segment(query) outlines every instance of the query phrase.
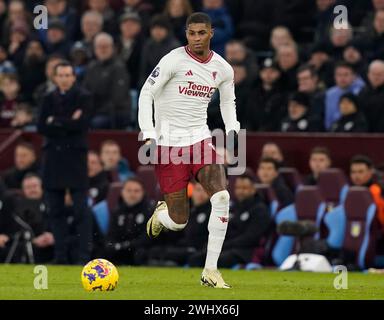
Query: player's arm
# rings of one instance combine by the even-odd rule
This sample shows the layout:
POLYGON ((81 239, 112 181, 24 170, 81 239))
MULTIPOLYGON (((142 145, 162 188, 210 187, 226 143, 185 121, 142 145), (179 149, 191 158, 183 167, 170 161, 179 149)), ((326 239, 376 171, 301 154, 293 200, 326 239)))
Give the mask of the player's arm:
POLYGON ((165 55, 149 76, 146 81, 141 90, 139 98, 138 109, 138 115, 139 127, 143 134, 143 139, 152 139, 156 140, 156 134, 152 119, 153 115, 152 107, 154 99, 156 95, 164 86, 169 80, 173 74, 172 66, 174 65, 174 62, 170 61, 169 55, 165 55))

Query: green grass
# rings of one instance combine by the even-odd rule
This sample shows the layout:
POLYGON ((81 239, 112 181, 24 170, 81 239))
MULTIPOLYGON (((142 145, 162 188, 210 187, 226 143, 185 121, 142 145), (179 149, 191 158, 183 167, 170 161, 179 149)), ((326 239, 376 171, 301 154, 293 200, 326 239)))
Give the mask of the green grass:
POLYGON ((176 299, 207 300, 285 299, 384 299, 384 275, 356 273, 348 273, 348 290, 335 290, 333 284, 336 274, 321 274, 298 272, 282 272, 270 270, 264 271, 242 271, 222 270, 224 277, 234 288, 230 290, 222 290, 203 287, 199 284, 200 269, 164 268, 152 268, 118 267, 120 277, 117 289, 112 292, 86 292, 82 287, 80 279, 81 267, 65 266, 48 266, 48 290, 35 290, 33 284, 35 276, 32 265, 1 265, 0 270, 0 300, 9 299, 130 299, 141 300, 176 299))

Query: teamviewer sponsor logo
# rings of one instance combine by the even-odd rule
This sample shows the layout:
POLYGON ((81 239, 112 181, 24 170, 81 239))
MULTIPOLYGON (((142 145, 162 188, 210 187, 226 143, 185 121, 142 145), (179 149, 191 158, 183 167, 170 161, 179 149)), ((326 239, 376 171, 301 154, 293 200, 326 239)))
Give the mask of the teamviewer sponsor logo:
POLYGON ((210 99, 216 90, 218 88, 214 87, 207 86, 196 84, 196 83, 192 81, 188 81, 188 85, 183 87, 184 86, 179 86, 179 94, 181 94, 189 96, 193 96, 197 97, 208 98, 210 99))

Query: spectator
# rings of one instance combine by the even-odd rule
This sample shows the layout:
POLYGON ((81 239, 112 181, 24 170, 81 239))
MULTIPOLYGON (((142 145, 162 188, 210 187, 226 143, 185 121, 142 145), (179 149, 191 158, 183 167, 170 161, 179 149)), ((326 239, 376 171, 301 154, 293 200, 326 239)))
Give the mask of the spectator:
POLYGON ((19 103, 15 111, 15 115, 13 118, 11 122, 11 126, 14 128, 20 129, 28 131, 34 131, 36 130, 34 121, 34 117, 32 109, 29 104, 23 103, 19 103))
POLYGON ((323 89, 321 88, 318 75, 314 67, 308 64, 307 65, 303 65, 298 69, 297 74, 298 88, 298 92, 306 94, 310 100, 310 104, 309 115, 317 117, 323 121, 324 119, 324 105, 325 93, 323 89))
POLYGON ((10 127, 13 118, 14 118, 18 104, 25 100, 20 93, 20 84, 16 75, 14 74, 5 74, 2 78, 0 85, 0 127, 5 128, 10 127))
POLYGON ((10 32, 10 37, 8 48, 8 55, 10 60, 15 64, 16 68, 20 67, 22 65, 27 47, 29 41, 30 31, 26 23, 21 21, 19 21, 12 25, 10 32))
POLYGON ((36 152, 33 145, 26 142, 20 142, 16 147, 14 153, 14 166, 8 170, 3 174, 4 182, 7 188, 12 189, 21 189, 22 182, 27 173, 39 173, 39 164, 37 160, 36 152))
POLYGON ((297 90, 297 81, 296 76, 297 70, 299 66, 299 55, 298 50, 296 44, 294 45, 286 45, 279 47, 276 53, 276 61, 280 68, 282 73, 281 78, 282 85, 284 90, 289 91, 293 91, 297 90))
POLYGON ((142 86, 146 79, 156 66, 160 60, 164 55, 168 53, 172 50, 180 46, 180 44, 171 32, 171 28, 170 24, 166 18, 162 16, 157 15, 152 18, 151 22, 150 31, 150 37, 144 44, 141 63, 140 76, 139 86, 142 86))
POLYGON ((131 177, 135 174, 130 170, 128 161, 124 158, 123 158, 121 153, 121 149, 119 145, 116 141, 112 140, 107 140, 102 142, 100 149, 100 155, 104 168, 104 170, 108 172, 110 181, 113 182, 118 181, 122 182, 131 177))
POLYGON ((89 113, 92 108, 90 94, 76 84, 76 79, 73 67, 69 63, 63 62, 55 66, 54 77, 57 89, 44 97, 38 121, 38 131, 45 137, 44 152, 43 180, 51 221, 52 230, 55 240, 55 263, 62 264, 69 264, 69 234, 64 203, 65 195, 68 189, 74 204, 74 217, 73 226, 76 231, 75 247, 71 250, 73 254, 72 261, 76 264, 84 264, 90 260, 92 233, 92 217, 87 207, 88 180, 87 173, 87 136, 89 113))
POLYGON ((8 59, 8 54, 6 49, 5 46, 0 43, 0 77, 4 74, 12 73, 16 73, 17 70, 16 69, 12 62, 9 60, 8 59))
POLYGON ((40 106, 45 95, 50 93, 56 89, 56 86, 54 82, 54 70, 57 64, 58 64, 63 61, 64 57, 58 54, 54 54, 54 55, 49 56, 45 65, 45 73, 46 81, 37 87, 34 93, 34 103, 36 106, 40 106))
POLYGON ((231 39, 234 33, 234 28, 232 19, 225 5, 224 0, 203 0, 203 12, 209 15, 212 21, 212 26, 214 29, 214 35, 211 41, 211 49, 219 54, 219 55, 224 56, 225 48, 226 43, 231 39))
POLYGON ((287 27, 283 26, 278 26, 274 28, 273 29, 271 33, 270 42, 271 48, 275 54, 278 51, 280 47, 285 46, 290 46, 295 45, 295 41, 290 31, 287 27))
POLYGON ((246 66, 249 77, 252 81, 256 80, 258 73, 258 68, 256 56, 252 50, 248 49, 242 41, 233 39, 227 42, 225 49, 225 58, 230 64, 240 62, 245 64, 246 66))
POLYGON ((31 40, 28 45, 26 52, 23 63, 19 68, 19 72, 21 88, 23 95, 28 103, 33 103, 33 93, 37 87, 45 81, 45 72, 44 74, 46 60, 45 53, 43 48, 40 42, 36 40, 31 40))
POLYGON ((364 58, 363 53, 363 49, 360 45, 355 42, 351 42, 344 48, 343 55, 343 60, 350 64, 354 69, 357 74, 365 79, 365 78, 367 71, 367 64, 365 59, 364 58))
POLYGON ((318 179, 321 172, 331 167, 332 163, 330 152, 327 147, 316 147, 311 150, 309 161, 309 166, 311 171, 310 175, 306 176, 304 180, 304 185, 317 185, 318 179))
POLYGON ((65 25, 58 19, 51 19, 47 33, 46 50, 49 55, 54 54, 58 54, 62 55, 68 59, 72 43, 67 39, 65 25))
POLYGON ((351 41, 353 37, 353 29, 351 25, 348 25, 348 28, 346 29, 337 28, 333 27, 330 30, 330 41, 332 53, 332 57, 337 61, 342 60, 343 58, 343 52, 344 50, 351 41))
POLYGON ((169 20, 171 24, 173 29, 173 33, 177 39, 181 44, 186 44, 185 29, 186 21, 189 15, 193 14, 193 9, 190 0, 167 0, 165 5, 164 14, 169 20))
POLYGON ((374 15, 373 24, 371 21, 371 26, 369 30, 365 33, 358 39, 365 47, 366 53, 368 60, 381 59, 384 53, 384 47, 383 43, 384 35, 384 9, 376 10, 374 15))
POLYGON ((91 124, 91 128, 98 129, 124 129, 130 124, 130 96, 129 91, 130 87, 129 83, 130 79, 122 62, 116 58, 114 50, 115 50, 113 37, 106 33, 99 33, 94 40, 94 46, 96 58, 90 63, 85 75, 84 82, 84 86, 92 93, 95 103, 95 108, 92 113, 91 124))
POLYGON ((138 13, 141 19, 143 28, 145 33, 149 32, 148 31, 148 28, 150 24, 150 21, 154 11, 154 6, 149 2, 145 0, 123 0, 124 4, 123 13, 121 14, 127 13, 131 13, 133 12, 138 13))
POLYGON ((340 97, 345 93, 350 92, 357 95, 365 85, 364 81, 359 77, 356 74, 352 66, 345 62, 339 62, 335 68, 335 79, 336 85, 330 88, 326 91, 325 102, 325 118, 324 125, 327 130, 329 130, 332 124, 340 118, 339 103, 340 97))
POLYGON ((144 43, 145 38, 142 29, 142 24, 140 16, 136 13, 125 13, 120 19, 120 27, 121 35, 118 42, 117 47, 118 57, 125 63, 128 74, 130 74, 131 78, 131 89, 139 89, 138 83, 140 74, 140 67, 142 55, 142 51, 144 43))
POLYGON ((285 107, 286 101, 286 94, 281 85, 281 71, 277 64, 272 61, 272 59, 265 59, 260 69, 260 81, 254 90, 250 94, 250 101, 248 105, 247 116, 246 122, 241 124, 247 129, 253 131, 278 131, 280 124, 286 113, 285 107))
POLYGON ((319 43, 312 46, 312 47, 308 64, 314 67, 319 77, 320 85, 326 88, 334 86, 335 82, 334 77, 334 62, 332 58, 331 50, 327 44, 323 43, 319 43))
POLYGON ((274 159, 277 163, 279 168, 285 166, 285 162, 283 153, 279 145, 273 142, 268 142, 263 145, 261 152, 261 158, 270 158, 274 159))
POLYGON ((94 151, 89 151, 88 154, 87 166, 88 170, 89 186, 89 190, 88 195, 91 201, 91 206, 92 206, 106 199, 108 194, 109 186, 109 181, 107 172, 103 170, 103 165, 101 161, 100 157, 98 153, 94 151))
POLYGON ((332 124, 331 129, 332 132, 368 132, 368 127, 366 119, 364 115, 360 110, 358 99, 356 96, 351 93, 347 93, 342 95, 340 99, 339 106, 341 117, 336 122, 332 124))
POLYGON ((91 56, 89 52, 82 42, 78 41, 72 47, 70 53, 70 61, 74 67, 77 80, 79 83, 83 82, 84 77, 86 70, 86 68, 89 62, 91 56))
POLYGON ((315 115, 311 115, 309 111, 310 105, 310 100, 308 96, 304 93, 296 92, 291 95, 288 102, 288 116, 282 121, 281 126, 281 132, 320 132, 324 130, 322 125, 321 118, 315 115))
POLYGON ((380 10, 384 10, 384 0, 371 0, 372 4, 373 10, 368 10, 370 11, 366 12, 365 17, 363 18, 359 29, 363 30, 361 31, 363 32, 365 32, 369 31, 372 27, 372 21, 374 21, 376 12, 380 10))
POLYGON ((85 47, 87 51, 89 56, 93 56, 93 42, 96 35, 100 33, 103 29, 103 16, 99 12, 95 11, 87 11, 82 15, 81 22, 81 27, 82 37, 81 44, 85 47))
POLYGON ((374 171, 374 166, 372 160, 366 156, 362 155, 355 155, 350 162, 350 175, 351 185, 356 186, 367 187, 372 195, 377 208, 377 217, 383 229, 384 227, 384 189, 382 181, 375 178, 374 171))
POLYGON ((41 178, 35 174, 28 173, 24 178, 22 182, 22 196, 16 198, 16 202, 15 215, 27 224, 28 224, 33 232, 32 239, 34 257, 36 263, 42 263, 51 262, 53 258, 53 252, 54 238, 52 233, 50 232, 47 208, 44 198, 41 178))
MULTIPOLYGON (((44 3, 47 9, 48 13, 48 21, 50 25, 51 20, 60 20, 64 27, 68 41, 74 41, 78 38, 79 34, 79 23, 77 13, 73 7, 68 4, 68 0, 45 0, 44 3)), ((47 44, 47 34, 48 30, 40 29, 39 32, 40 40, 42 40, 44 44, 47 44)))
POLYGON ((375 60, 369 65, 368 76, 367 74, 368 81, 367 86, 363 88, 359 95, 360 102, 362 111, 363 111, 367 119, 370 132, 384 132, 384 108, 383 104, 384 98, 384 61, 380 60, 375 60))
POLYGON ((278 162, 272 158, 262 158, 259 163, 257 174, 258 178, 260 182, 269 186, 273 189, 275 193, 279 203, 282 208, 289 205, 294 202, 294 197, 292 192, 286 184, 282 177, 280 177, 278 172, 279 166, 278 162))
POLYGON ((91 11, 95 11, 102 15, 103 19, 103 31, 109 34, 117 34, 117 30, 118 30, 117 26, 116 17, 114 11, 110 8, 108 0, 88 0, 88 4, 89 8, 91 11))
POLYGON ((153 210, 154 204, 147 200, 143 184, 135 178, 130 178, 124 184, 118 205, 110 217, 112 217, 107 238, 106 254, 106 258, 117 264, 141 264, 145 261, 146 251, 151 243, 145 233, 146 227, 146 222, 153 210))

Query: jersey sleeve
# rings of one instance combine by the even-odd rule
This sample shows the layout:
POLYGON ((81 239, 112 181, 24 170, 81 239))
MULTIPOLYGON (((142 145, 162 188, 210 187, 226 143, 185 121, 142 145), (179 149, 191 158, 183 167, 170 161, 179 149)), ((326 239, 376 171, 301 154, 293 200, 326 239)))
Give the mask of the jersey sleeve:
POLYGON ((221 82, 219 86, 220 100, 220 108, 222 117, 225 125, 227 135, 229 131, 234 130, 237 134, 240 129, 240 124, 237 120, 235 97, 234 80, 234 73, 233 68, 229 66, 226 70, 226 78, 221 82))
POLYGON ((140 129, 143 134, 143 139, 151 138, 156 139, 156 134, 152 119, 153 115, 152 107, 154 99, 158 92, 161 91, 165 84, 170 80, 173 75, 173 70, 174 62, 172 62, 169 54, 161 59, 159 63, 152 72, 147 79, 141 90, 139 98, 138 107, 138 120, 140 129))

